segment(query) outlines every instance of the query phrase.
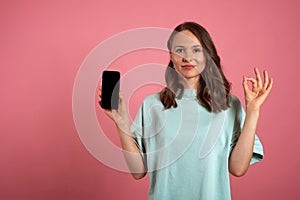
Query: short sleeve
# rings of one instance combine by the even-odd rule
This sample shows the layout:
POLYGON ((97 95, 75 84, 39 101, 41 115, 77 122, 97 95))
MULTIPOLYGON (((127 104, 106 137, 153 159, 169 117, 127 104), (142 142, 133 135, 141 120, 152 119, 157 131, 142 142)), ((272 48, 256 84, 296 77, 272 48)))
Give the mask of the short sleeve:
MULTIPOLYGON (((241 132, 245 119, 245 111, 240 101, 239 101, 237 97, 233 97, 233 102, 232 106, 234 106, 236 112, 235 116, 233 134, 230 148, 231 148, 230 152, 232 152, 233 149, 237 142, 241 132)), ((254 145, 252 158, 250 164, 253 164, 262 160, 264 155, 263 151, 263 147, 261 142, 258 136, 256 134, 255 136, 254 145)))

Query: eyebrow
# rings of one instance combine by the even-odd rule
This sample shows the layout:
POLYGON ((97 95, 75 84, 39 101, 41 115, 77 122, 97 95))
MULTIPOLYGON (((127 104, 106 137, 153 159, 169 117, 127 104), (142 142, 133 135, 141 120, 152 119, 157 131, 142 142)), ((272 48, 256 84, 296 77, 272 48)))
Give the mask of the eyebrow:
MULTIPOLYGON (((181 47, 182 48, 186 48, 184 47, 186 46, 178 45, 173 48, 176 48, 181 47)), ((194 45, 191 47, 203 47, 200 45, 194 45)))

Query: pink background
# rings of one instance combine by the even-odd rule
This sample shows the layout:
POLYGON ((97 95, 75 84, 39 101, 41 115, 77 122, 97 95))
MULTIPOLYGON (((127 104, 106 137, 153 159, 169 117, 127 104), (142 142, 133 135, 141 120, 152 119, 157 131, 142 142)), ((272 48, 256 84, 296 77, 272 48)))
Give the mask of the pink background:
MULTIPOLYGON (((243 74, 251 75, 254 66, 268 70, 275 81, 273 90, 261 112, 261 117, 257 131, 265 147, 265 158, 263 162, 253 165, 243 178, 232 178, 232 198, 245 200, 256 199, 300 199, 299 179, 300 175, 299 136, 299 92, 298 79, 299 67, 300 3, 296 0, 263 1, 257 0, 241 2, 237 0, 227 1, 198 1, 156 0, 144 2, 140 1, 30 1, 12 1, 6 0, 0 2, 0 89, 1 93, 0 116, 0 199, 28 199, 33 200, 42 199, 46 200, 55 199, 89 200, 98 199, 147 199, 148 179, 134 181, 129 174, 110 169, 91 156, 79 139, 72 116, 72 91, 75 78, 81 64, 90 51, 101 42, 117 33, 135 28, 151 26, 169 28, 173 28, 178 24, 186 20, 195 21, 205 26, 212 36, 222 59, 225 73, 233 85, 233 92, 243 101, 241 82, 243 74)), ((143 59, 143 54, 136 54, 116 61, 111 65, 124 73, 137 64, 153 62, 149 56, 143 59)), ((145 87, 133 95, 138 104, 145 95, 157 91, 158 87, 145 87)), ((119 144, 114 128, 109 137, 114 143, 119 144)), ((100 121, 108 121, 100 109, 96 107, 100 121)), ((131 112, 134 117, 136 107, 132 106, 131 112)), ((152 57, 162 62, 164 57, 152 57)), ((108 122, 106 128, 112 125, 108 122)))

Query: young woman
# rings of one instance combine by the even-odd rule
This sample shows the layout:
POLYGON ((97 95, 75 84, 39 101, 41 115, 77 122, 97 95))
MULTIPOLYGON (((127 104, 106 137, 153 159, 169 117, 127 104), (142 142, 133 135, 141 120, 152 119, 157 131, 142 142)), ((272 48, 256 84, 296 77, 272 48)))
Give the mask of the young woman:
MULTIPOLYGON (((166 80, 167 86, 159 93, 148 96, 143 102, 131 126, 125 102, 121 93, 120 96, 119 110, 105 110, 106 114, 114 121, 118 130, 125 159, 132 174, 135 179, 140 179, 148 173, 150 182, 149 199, 169 200, 180 199, 207 199, 212 200, 216 199, 225 200, 230 199, 230 193, 229 172, 235 176, 241 176, 245 174, 250 164, 260 161, 263 157, 263 148, 255 132, 261 106, 267 97, 272 87, 273 79, 268 77, 268 73, 264 70, 264 81, 262 81, 259 70, 255 68, 255 78, 243 77, 243 85, 245 97, 245 111, 237 97, 230 93, 230 84, 222 72, 220 60, 213 42, 207 31, 199 24, 192 22, 186 22, 176 27, 169 39, 168 46, 170 53, 170 62, 166 70, 166 80), (248 81, 252 84, 252 88, 248 88, 248 81)), ((101 100, 101 88, 100 90, 100 102, 101 100)))

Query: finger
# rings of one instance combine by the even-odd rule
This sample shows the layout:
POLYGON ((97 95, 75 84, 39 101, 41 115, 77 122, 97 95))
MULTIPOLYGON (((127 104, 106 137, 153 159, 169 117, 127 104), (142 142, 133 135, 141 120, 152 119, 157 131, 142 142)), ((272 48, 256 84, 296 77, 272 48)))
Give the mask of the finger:
POLYGON ((101 97, 102 95, 102 86, 99 87, 98 95, 101 97))
POLYGON ((102 106, 102 86, 99 86, 98 91, 98 102, 101 108, 102 106))
POLYGON ((246 77, 246 81, 249 82, 251 82, 252 86, 252 88, 248 89, 251 91, 255 93, 257 93, 261 90, 259 90, 257 80, 251 77, 246 77))
POLYGON ((117 111, 118 110, 113 109, 112 111, 111 109, 111 114, 112 118, 115 122, 118 121, 119 117, 119 115, 117 111))
POLYGON ((264 71, 264 82, 263 91, 264 91, 268 88, 269 84, 269 79, 268 72, 266 71, 264 71))
POLYGON ((262 88, 262 81, 259 70, 257 69, 259 68, 255 68, 254 70, 256 75, 257 85, 258 89, 261 90, 262 88))
POLYGON ((249 92, 250 90, 248 84, 247 77, 245 76, 243 76, 243 85, 245 92, 249 92))
POLYGON ((98 93, 98 101, 100 106, 101 106, 102 96, 102 87, 101 86, 97 89, 99 90, 98 93))
POLYGON ((266 91, 268 94, 271 90, 273 86, 273 78, 270 78, 269 81, 269 83, 266 89, 266 91))
POLYGON ((119 93, 119 96, 120 100, 124 100, 124 97, 121 90, 119 93))
POLYGON ((247 82, 248 82, 248 81, 252 83, 252 86, 253 88, 257 88, 258 84, 257 85, 257 80, 251 77, 245 77, 247 82))
POLYGON ((125 100, 124 102, 124 97, 121 91, 119 91, 119 103, 120 105, 124 104, 125 100))
POLYGON ((111 119, 115 119, 113 117, 112 110, 109 110, 105 109, 104 111, 111 119))

